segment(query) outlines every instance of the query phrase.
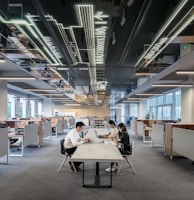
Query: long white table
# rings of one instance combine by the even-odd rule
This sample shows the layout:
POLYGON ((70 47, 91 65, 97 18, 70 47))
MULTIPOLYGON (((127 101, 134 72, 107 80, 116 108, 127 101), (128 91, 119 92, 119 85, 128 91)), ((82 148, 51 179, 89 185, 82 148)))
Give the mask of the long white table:
POLYGON ((93 135, 92 137, 92 132, 94 132, 94 130, 89 130, 87 135, 85 137, 90 136, 91 140, 93 138, 92 142, 91 143, 83 144, 79 146, 78 147, 74 153, 71 158, 72 161, 77 162, 83 162, 83 187, 88 187, 92 188, 97 187, 106 187, 111 188, 112 186, 112 171, 110 174, 110 185, 102 185, 100 184, 99 167, 99 163, 102 162, 107 162, 111 163, 116 162, 121 162, 124 160, 123 157, 117 147, 118 146, 112 145, 107 145, 103 143, 103 140, 105 139, 94 140, 95 136, 93 135), (96 164, 96 169, 95 180, 94 184, 90 185, 85 184, 84 181, 84 162, 88 162, 87 161, 95 162, 96 164), (98 141, 97 143, 95 142, 98 141))

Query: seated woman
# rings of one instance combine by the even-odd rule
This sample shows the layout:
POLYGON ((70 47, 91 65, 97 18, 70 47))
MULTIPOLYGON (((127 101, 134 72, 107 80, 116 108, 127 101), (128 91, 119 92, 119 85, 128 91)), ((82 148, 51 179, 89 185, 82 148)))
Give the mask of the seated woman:
POLYGON ((98 136, 101 138, 116 139, 116 138, 118 134, 118 130, 114 121, 113 120, 109 120, 110 132, 107 134, 103 134, 98 136))
POLYGON ((118 147, 122 154, 129 154, 131 153, 130 144, 130 138, 127 130, 125 125, 123 124, 125 123, 120 123, 118 126, 119 131, 118 136, 119 134, 119 141, 116 142, 118 146, 118 147))

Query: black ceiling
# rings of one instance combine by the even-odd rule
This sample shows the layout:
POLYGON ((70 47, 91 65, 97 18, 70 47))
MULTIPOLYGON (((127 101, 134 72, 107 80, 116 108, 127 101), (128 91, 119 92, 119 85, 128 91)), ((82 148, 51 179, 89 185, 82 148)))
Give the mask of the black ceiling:
MULTIPOLYGON (((160 1, 154 0, 93 0, 89 1, 85 0, 19 0, 1 0, 0 10, 2 15, 6 20, 15 19, 26 19, 26 13, 34 17, 34 21, 43 35, 51 37, 53 42, 61 56, 60 60, 67 70, 65 71, 58 71, 66 80, 70 81, 72 86, 90 86, 91 82, 90 72, 87 70, 79 70, 83 68, 93 67, 89 59, 89 55, 87 49, 87 39, 85 35, 87 31, 91 31, 89 26, 87 30, 82 27, 74 27, 80 25, 80 20, 78 14, 76 5, 93 5, 93 10, 94 16, 101 11, 101 15, 108 15, 108 17, 102 18, 107 20, 107 25, 104 48, 104 56, 105 60, 103 64, 96 64, 96 81, 107 81, 109 88, 117 90, 123 90, 129 93, 137 88, 137 79, 140 78, 134 75, 137 72, 148 72, 159 73, 180 59, 180 43, 185 43, 183 38, 178 42, 172 41, 145 67, 145 59, 138 60, 141 56, 152 43, 162 27, 170 18, 180 4, 185 2, 184 6, 164 30, 155 43, 159 42, 161 38, 171 37, 192 13, 194 1, 192 0, 185 1, 179 0, 164 0, 160 1), (56 23, 49 21, 47 15, 52 16, 56 21, 62 25, 66 32, 69 44, 73 46, 76 44, 72 41, 71 32, 68 28, 74 26, 73 30, 77 46, 82 62, 79 62, 79 58, 75 56, 75 52, 70 52, 64 42, 56 23), (73 53, 78 62, 72 60, 73 53)), ((24 30, 32 37, 28 41, 28 45, 35 50, 34 43, 42 49, 45 54, 43 45, 23 26, 24 30)), ((193 36, 193 20, 187 27, 177 35, 175 39, 179 36, 193 36)), ((1 33, 7 37, 3 28, 3 24, 1 24, 1 33)), ((41 62, 47 63, 46 58, 40 58, 41 62)), ((100 25, 95 24, 93 29, 98 29, 100 25)))

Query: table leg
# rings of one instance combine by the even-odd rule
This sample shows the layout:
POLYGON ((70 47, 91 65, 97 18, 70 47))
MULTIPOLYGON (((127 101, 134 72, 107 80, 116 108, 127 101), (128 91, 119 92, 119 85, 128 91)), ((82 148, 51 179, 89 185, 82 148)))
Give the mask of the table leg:
MULTIPOLYGON (((96 162, 96 171, 95 178, 95 182, 94 184, 90 184, 89 186, 89 184, 85 184, 84 179, 85 179, 84 176, 85 178, 84 169, 84 161, 83 163, 82 178, 82 183, 83 187, 90 188, 111 188, 112 186, 112 170, 111 170, 110 175, 110 185, 101 185, 100 182, 99 167, 99 162, 96 162)), ((112 169, 112 162, 111 164, 111 169, 112 169)))

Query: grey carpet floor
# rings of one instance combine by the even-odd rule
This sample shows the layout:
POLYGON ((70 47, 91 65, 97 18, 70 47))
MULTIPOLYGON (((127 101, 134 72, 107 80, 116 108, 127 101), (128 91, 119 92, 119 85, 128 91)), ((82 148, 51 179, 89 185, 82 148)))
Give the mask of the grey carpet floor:
MULTIPOLYGON (((164 149, 156 147, 152 149, 150 143, 143 143, 141 139, 132 138, 135 142, 135 150, 130 159, 138 174, 132 174, 126 162, 124 162, 120 174, 113 173, 113 187, 109 189, 101 188, 82 188, 82 173, 73 173, 69 167, 67 162, 59 174, 57 171, 64 157, 60 153, 59 140, 64 136, 59 136, 58 138, 54 138, 50 141, 46 139, 40 148, 25 148, 24 153, 24 157, 10 157, 8 166, 5 164, 0 164, 0 200, 54 200, 58 200, 71 199, 76 200, 80 199, 87 200, 105 200, 109 199, 114 200, 124 200, 128 199, 135 200, 194 200, 194 166, 190 160, 181 157, 170 159, 164 155, 164 149)), ((86 168, 86 181, 92 181, 95 168, 95 163, 90 163, 86 168)), ((103 175, 105 182, 109 180, 109 174, 103 170, 107 167, 107 163, 102 163, 101 168, 101 175, 103 175)), ((4 162, 4 158, 0 158, 0 163, 4 162)))

